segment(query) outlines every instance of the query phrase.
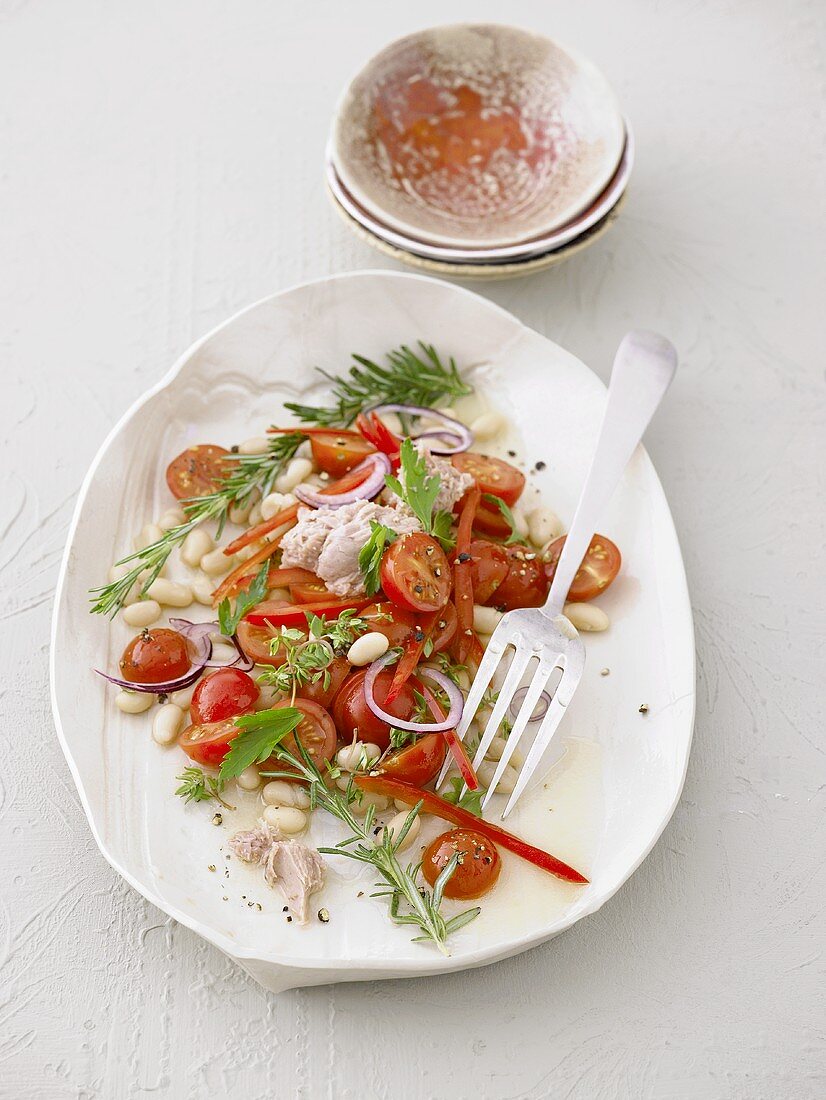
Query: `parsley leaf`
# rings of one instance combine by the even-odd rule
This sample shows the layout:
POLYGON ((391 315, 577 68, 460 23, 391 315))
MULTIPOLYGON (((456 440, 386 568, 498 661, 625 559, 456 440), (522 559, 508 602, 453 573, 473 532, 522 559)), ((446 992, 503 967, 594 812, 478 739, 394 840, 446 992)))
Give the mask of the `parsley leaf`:
POLYGON ((385 479, 387 485, 416 515, 425 531, 438 539, 449 550, 455 541, 451 538, 452 517, 450 513, 442 510, 433 511, 441 484, 441 479, 438 474, 428 474, 424 455, 417 452, 410 438, 405 438, 400 449, 400 461, 401 479, 388 474, 385 479))
POLYGON ((266 761, 283 739, 298 726, 302 718, 302 712, 292 706, 239 716, 235 720, 235 725, 241 731, 230 743, 229 750, 221 763, 219 775, 222 780, 236 777, 253 764, 266 761))
POLYGON ((526 545, 526 541, 522 536, 518 534, 514 517, 510 508, 503 499, 493 494, 486 493, 481 496, 483 500, 496 506, 511 529, 510 534, 505 541, 505 545, 516 544, 526 545))
POLYGON ((366 593, 371 596, 375 594, 380 587, 380 571, 381 561, 385 550, 397 537, 396 533, 386 526, 374 520, 370 520, 371 534, 359 553, 358 562, 359 568, 364 575, 366 593))
POLYGON ((228 636, 234 634, 240 621, 247 612, 262 601, 266 595, 268 588, 269 561, 265 561, 247 590, 240 592, 236 600, 235 609, 232 610, 229 599, 225 598, 218 607, 219 626, 222 634, 228 636))
POLYGON ((450 790, 441 793, 444 800, 466 810, 475 816, 482 818, 481 802, 486 792, 481 787, 474 791, 469 790, 463 795, 461 794, 464 783, 462 778, 455 776, 450 780, 450 790))

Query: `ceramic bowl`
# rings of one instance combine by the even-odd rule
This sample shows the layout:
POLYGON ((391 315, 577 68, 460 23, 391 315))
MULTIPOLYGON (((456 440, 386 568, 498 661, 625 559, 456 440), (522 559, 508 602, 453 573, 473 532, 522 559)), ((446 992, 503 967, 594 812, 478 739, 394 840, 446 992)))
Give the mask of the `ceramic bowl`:
MULTIPOLYGON (((369 869, 333 856, 322 901, 331 919, 302 927, 285 921, 279 894, 264 887, 260 871, 226 858, 230 833, 260 813, 255 792, 232 792, 236 810, 214 825, 209 804, 184 805, 173 793, 186 758, 178 747, 162 748, 151 740, 147 715, 123 715, 113 704, 114 690, 90 670, 113 667, 132 632, 124 623, 90 615, 88 589, 98 585, 144 523, 170 506, 163 475, 164 464, 185 446, 209 441, 228 446, 262 430, 284 400, 313 400, 324 392, 314 365, 343 372, 355 351, 379 360, 398 344, 432 340, 514 425, 503 446, 517 449, 527 463, 546 462, 531 479, 565 522, 569 523, 605 407, 605 386, 582 362, 485 299, 445 282, 402 273, 360 272, 298 286, 249 307, 197 342, 111 429, 81 488, 58 581, 51 646, 52 700, 57 730, 94 837, 112 867, 156 906, 218 947, 270 990, 330 982, 447 973, 508 957, 550 938, 602 906, 640 864, 672 814, 682 787, 691 741, 694 699, 694 658, 691 612, 680 551, 663 490, 645 450, 638 449, 599 527, 623 549, 624 571, 599 601, 613 620, 610 631, 586 636, 586 672, 557 737, 563 756, 547 779, 553 815, 542 805, 541 828, 518 807, 507 826, 530 840, 542 835, 551 850, 588 873, 588 887, 568 886, 506 853, 498 889, 485 899, 480 917, 453 936, 448 957, 412 939, 410 929, 391 924, 384 899, 371 898, 375 876, 369 869)), ((313 816, 310 843, 330 845, 343 836, 339 822, 320 812, 313 816)), ((169 576, 183 580, 185 565, 171 560, 169 576)))
POLYGON ((371 60, 346 89, 335 114, 330 143, 332 159, 341 182, 362 207, 387 225, 420 241, 448 247, 506 247, 561 228, 584 210, 602 193, 617 170, 626 137, 615 93, 592 63, 542 36, 503 25, 465 25, 432 28, 392 43, 371 60))
POLYGON ((592 239, 588 231, 604 222, 607 216, 617 208, 628 184, 634 160, 634 144, 632 131, 626 122, 626 139, 619 165, 604 191, 583 211, 569 223, 552 232, 517 245, 480 248, 465 248, 430 245, 391 228, 359 204, 340 180, 331 157, 327 160, 326 181, 330 195, 352 221, 394 249, 442 264, 506 265, 546 257, 573 242, 592 239))

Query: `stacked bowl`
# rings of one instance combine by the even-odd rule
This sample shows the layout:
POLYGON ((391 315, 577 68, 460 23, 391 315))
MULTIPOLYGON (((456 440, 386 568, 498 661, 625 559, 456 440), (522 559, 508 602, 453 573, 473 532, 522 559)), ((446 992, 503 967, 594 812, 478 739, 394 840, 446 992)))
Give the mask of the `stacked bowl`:
POLYGON ((532 32, 499 25, 460 25, 429 29, 395 41, 374 57, 346 88, 336 111, 326 157, 326 180, 333 203, 354 231, 377 249, 415 267, 463 277, 502 278, 544 269, 580 251, 607 231, 620 209, 633 163, 633 138, 614 94, 604 77, 589 61, 532 32))

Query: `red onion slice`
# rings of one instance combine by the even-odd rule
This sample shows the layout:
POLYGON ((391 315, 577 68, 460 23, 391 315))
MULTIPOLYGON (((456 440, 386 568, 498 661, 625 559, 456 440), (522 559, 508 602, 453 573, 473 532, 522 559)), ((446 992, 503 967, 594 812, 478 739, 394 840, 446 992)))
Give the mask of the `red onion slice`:
POLYGON ((202 674, 205 663, 197 663, 178 679, 150 684, 142 684, 114 677, 98 669, 93 670, 113 684, 127 690, 141 693, 162 694, 167 694, 189 686, 202 674))
POLYGON ((243 650, 235 635, 223 636, 234 646, 237 655, 232 661, 216 660, 212 659, 212 647, 210 635, 221 632, 219 622, 195 623, 182 618, 169 618, 170 625, 195 646, 199 646, 198 660, 206 643, 209 647, 203 667, 210 668, 237 668, 245 672, 249 671, 254 667, 254 663, 243 650))
POLYGON ((401 719, 382 709, 375 699, 374 694, 375 681, 382 669, 395 660, 398 655, 391 651, 376 661, 369 667, 364 683, 365 699, 370 710, 380 719, 398 729, 420 733, 439 732, 454 728, 460 720, 464 704, 464 698, 458 686, 441 672, 426 666, 420 666, 417 674, 431 680, 444 690, 450 703, 449 711, 443 720, 431 723, 415 722, 401 719))
MULTIPOLYGON (((529 720, 530 724, 540 721, 545 717, 551 702, 551 695, 546 691, 542 691, 539 697, 534 710, 529 720)), ((511 701, 509 709, 515 719, 517 715, 528 691, 528 687, 521 687, 515 691, 511 701)))
POLYGON ((362 500, 368 500, 375 496, 385 487, 385 475, 391 471, 391 462, 385 454, 378 452, 370 455, 350 472, 356 472, 363 469, 370 469, 371 473, 363 482, 350 491, 337 494, 322 493, 309 487, 300 485, 293 490, 294 495, 302 502, 313 507, 331 507, 336 508, 362 500))
POLYGON ((374 412, 380 416, 384 412, 392 412, 427 418, 440 422, 440 427, 424 430, 412 438, 417 439, 441 439, 445 441, 441 446, 430 445, 430 450, 435 454, 449 455, 466 451, 474 442, 474 435, 466 425, 434 408, 403 404, 388 403, 376 406, 364 412, 374 412))

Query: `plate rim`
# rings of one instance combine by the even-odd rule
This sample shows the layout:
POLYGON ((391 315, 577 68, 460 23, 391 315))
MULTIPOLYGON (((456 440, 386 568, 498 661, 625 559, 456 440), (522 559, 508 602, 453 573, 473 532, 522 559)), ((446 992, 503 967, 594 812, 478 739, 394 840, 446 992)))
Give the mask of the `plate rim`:
MULTIPOLYGON (((471 298, 517 325, 520 329, 556 344, 507 310, 474 291, 421 274, 367 269, 303 280, 242 307, 190 344, 158 381, 137 397, 117 420, 96 451, 79 488, 62 555, 52 606, 49 661, 50 701, 56 734, 77 790, 92 835, 104 859, 143 898, 241 964, 247 963, 278 967, 298 977, 302 971, 327 971, 330 981, 437 975, 494 963, 541 945, 599 910, 625 885, 654 848, 672 817, 682 795, 692 748, 696 707, 696 657, 694 623, 683 556, 668 500, 650 457, 642 444, 639 451, 647 472, 662 495, 665 520, 678 550, 681 600, 687 626, 691 634, 689 647, 691 692, 679 700, 689 704, 688 732, 684 762, 674 796, 662 821, 628 872, 609 892, 596 897, 572 919, 569 911, 547 928, 524 935, 507 943, 478 948, 465 955, 442 956, 434 952, 419 959, 361 958, 350 963, 325 956, 299 958, 278 953, 245 948, 231 938, 192 917, 136 879, 109 851, 95 824, 80 771, 69 748, 58 705, 56 683, 56 657, 58 632, 71 552, 83 505, 101 462, 120 431, 152 397, 164 390, 209 340, 248 313, 289 293, 319 284, 362 278, 377 278, 390 281, 415 280, 437 285, 443 290, 471 298)), ((573 356, 605 390, 604 382, 577 356, 573 356)))

